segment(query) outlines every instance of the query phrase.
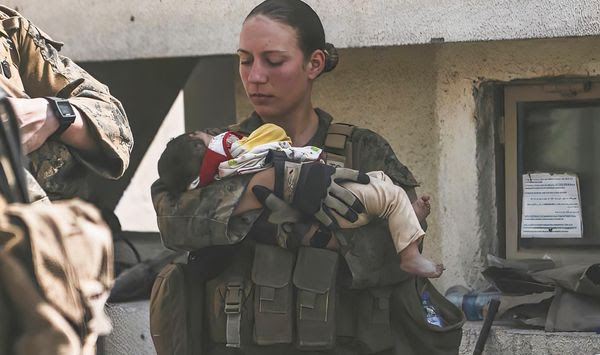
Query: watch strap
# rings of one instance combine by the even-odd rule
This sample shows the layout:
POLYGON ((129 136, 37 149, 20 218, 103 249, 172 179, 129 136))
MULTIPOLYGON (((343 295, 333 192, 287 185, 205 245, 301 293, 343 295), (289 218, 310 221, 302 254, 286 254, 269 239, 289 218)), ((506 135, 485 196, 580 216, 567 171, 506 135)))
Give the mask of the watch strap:
POLYGON ((60 110, 59 105, 62 104, 66 104, 70 106, 73 113, 75 112, 70 103, 67 99, 60 98, 56 97, 43 97, 49 101, 52 110, 59 122, 59 127, 54 133, 50 135, 49 139, 54 140, 59 140, 62 135, 71 125, 75 119, 75 115, 66 115, 60 110))

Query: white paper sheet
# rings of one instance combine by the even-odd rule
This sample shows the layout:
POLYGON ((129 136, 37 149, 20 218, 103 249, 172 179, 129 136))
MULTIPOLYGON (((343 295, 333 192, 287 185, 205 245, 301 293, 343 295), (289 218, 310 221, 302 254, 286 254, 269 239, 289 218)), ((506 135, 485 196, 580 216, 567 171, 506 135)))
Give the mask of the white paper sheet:
POLYGON ((569 174, 531 173, 523 175, 523 190, 522 211, 521 238, 582 238, 582 229, 581 206, 579 192, 578 179, 576 175, 569 174))

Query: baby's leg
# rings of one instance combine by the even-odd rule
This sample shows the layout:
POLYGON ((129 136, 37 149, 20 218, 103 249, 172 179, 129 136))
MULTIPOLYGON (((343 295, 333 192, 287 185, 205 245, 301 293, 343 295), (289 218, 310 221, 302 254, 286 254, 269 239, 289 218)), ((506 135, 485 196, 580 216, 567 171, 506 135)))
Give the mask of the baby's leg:
POLYGON ((397 251, 401 257, 401 268, 410 273, 425 277, 439 277, 443 269, 443 265, 438 265, 421 255, 418 250, 418 243, 425 234, 421 227, 418 219, 408 197, 403 189, 392 182, 384 173, 379 171, 367 173, 371 179, 370 183, 366 185, 348 182, 342 185, 356 195, 365 207, 365 213, 360 215, 358 222, 350 223, 340 218, 337 218, 342 228, 354 228, 368 223, 369 216, 387 219, 393 241, 397 251))
POLYGON ((404 190, 392 182, 390 178, 380 171, 376 171, 367 173, 371 180, 369 184, 360 184, 352 182, 345 182, 341 184, 354 194, 363 204, 365 208, 365 212, 359 215, 358 221, 351 223, 341 218, 337 218, 341 228, 355 228, 367 224, 372 217, 376 217, 388 220, 391 235, 397 251, 399 252, 404 249, 412 242, 417 240, 425 234, 421 227, 410 201, 404 190))
POLYGON ((431 209, 430 202, 430 196, 426 195, 423 195, 415 200, 412 204, 412 206, 419 221, 423 222, 430 213, 431 209))

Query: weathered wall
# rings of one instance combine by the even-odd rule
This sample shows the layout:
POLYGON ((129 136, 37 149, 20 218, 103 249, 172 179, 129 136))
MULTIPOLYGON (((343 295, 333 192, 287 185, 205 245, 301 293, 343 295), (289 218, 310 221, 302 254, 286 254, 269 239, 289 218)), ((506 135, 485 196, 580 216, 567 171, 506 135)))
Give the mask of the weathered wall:
MULTIPOLYGON (((479 144, 477 128, 482 126, 478 120, 490 120, 492 117, 476 117, 476 101, 473 92, 480 82, 488 80, 506 81, 551 76, 600 74, 600 37, 589 38, 517 41, 410 46, 373 49, 349 49, 340 51, 340 63, 338 67, 318 80, 315 90, 315 104, 332 113, 335 119, 373 129, 389 140, 397 155, 413 172, 422 185, 419 192, 430 194, 434 201, 425 248, 426 254, 445 263, 447 270, 438 285, 444 289, 455 284, 475 286, 481 281, 480 273, 484 256, 494 247, 493 238, 497 238, 494 170, 493 164, 481 165, 482 161, 495 161, 492 146, 479 144)), ((238 78, 236 86, 237 117, 245 117, 251 109, 238 78)))
MULTIPOLYGON (((8 0, 4 4, 17 8, 52 36, 67 43, 63 52, 77 60, 106 60, 190 56, 234 53, 237 48, 238 34, 242 21, 251 8, 261 0, 237 0, 221 1, 199 0, 122 1, 118 0, 91 1, 87 0, 8 0)), ((591 0, 544 0, 534 1, 512 0, 404 0, 400 1, 378 0, 352 0, 330 1, 307 0, 321 16, 331 42, 342 48, 420 44, 443 38, 447 42, 559 37, 595 35, 600 34, 600 2, 591 0)))
POLYGON ((476 144, 476 121, 489 118, 475 116, 476 103, 472 95, 474 86, 485 80, 508 81, 512 80, 544 77, 585 75, 596 76, 600 74, 599 36, 589 38, 481 43, 447 44, 438 47, 435 60, 436 82, 435 120, 439 126, 440 151, 437 194, 438 199, 436 222, 442 232, 440 236, 444 260, 449 267, 443 283, 447 286, 457 283, 475 285, 479 279, 483 255, 480 246, 482 240, 495 237, 496 229, 493 223, 484 225, 480 222, 485 215, 497 216, 496 205, 481 206, 477 200, 495 193, 495 181, 482 181, 477 178, 485 172, 477 171, 477 152, 480 159, 494 160, 493 151, 482 151, 476 144))

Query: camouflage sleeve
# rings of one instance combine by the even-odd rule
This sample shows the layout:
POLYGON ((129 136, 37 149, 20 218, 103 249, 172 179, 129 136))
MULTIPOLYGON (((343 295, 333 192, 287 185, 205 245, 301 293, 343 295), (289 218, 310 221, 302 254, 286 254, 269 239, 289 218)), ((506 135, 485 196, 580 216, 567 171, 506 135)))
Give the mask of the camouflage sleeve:
MULTIPOLYGON (((393 285, 405 280, 410 276, 399 267, 399 260, 395 250, 386 220, 376 219, 366 225, 358 228, 337 230, 336 235, 341 247, 341 253, 345 259, 351 274, 351 287, 360 289, 393 285)), ((408 168, 399 161, 388 142, 378 134, 368 129, 356 128, 352 136, 353 154, 353 168, 365 171, 384 171, 397 184, 404 188, 412 201, 416 199, 415 187, 418 187, 418 183, 408 168)))
POLYGON ((15 46, 17 46, 20 59, 19 64, 19 71, 25 91, 31 97, 55 96, 67 98, 82 113, 91 133, 97 141, 101 151, 100 155, 95 157, 87 156, 71 150, 79 161, 103 177, 116 179, 120 177, 128 166, 130 153, 133 145, 133 138, 126 115, 120 102, 110 95, 108 88, 95 79, 71 60, 58 54, 60 48, 62 44, 53 40, 21 16, 20 25, 16 34, 15 46))
POLYGON ((356 128, 353 133, 352 140, 353 150, 354 154, 353 159, 355 163, 355 168, 362 171, 384 171, 397 184, 406 189, 410 189, 419 186, 413 175, 407 167, 399 161, 388 142, 378 134, 368 129, 356 128))
POLYGON ((166 247, 176 250, 194 251, 208 246, 219 245, 228 245, 240 242, 247 234, 259 215, 260 211, 252 211, 237 217, 231 216, 247 185, 253 175, 241 175, 213 182, 204 187, 185 192, 179 195, 170 194, 160 179, 152 185, 151 192, 153 203, 157 216, 158 225, 163 243, 166 247))

